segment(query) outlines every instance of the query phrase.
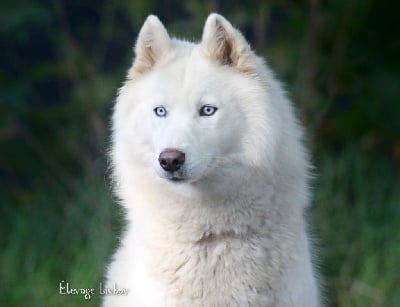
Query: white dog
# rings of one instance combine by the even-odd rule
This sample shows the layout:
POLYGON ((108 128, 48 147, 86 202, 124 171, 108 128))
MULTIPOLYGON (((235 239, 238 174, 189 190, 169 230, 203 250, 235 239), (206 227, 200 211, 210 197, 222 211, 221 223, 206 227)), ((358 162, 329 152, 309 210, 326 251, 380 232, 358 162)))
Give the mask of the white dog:
POLYGON ((292 106, 279 83, 261 59, 254 54, 242 34, 220 15, 211 14, 205 24, 201 42, 196 44, 171 38, 157 17, 149 16, 140 31, 135 48, 136 57, 118 97, 113 118, 112 158, 116 190, 129 222, 118 249, 108 270, 107 289, 121 288, 129 290, 127 295, 115 293, 104 296, 103 306, 230 306, 317 306, 319 301, 317 284, 311 261, 304 212, 309 202, 308 173, 308 155, 301 142, 302 131, 295 118, 292 106))

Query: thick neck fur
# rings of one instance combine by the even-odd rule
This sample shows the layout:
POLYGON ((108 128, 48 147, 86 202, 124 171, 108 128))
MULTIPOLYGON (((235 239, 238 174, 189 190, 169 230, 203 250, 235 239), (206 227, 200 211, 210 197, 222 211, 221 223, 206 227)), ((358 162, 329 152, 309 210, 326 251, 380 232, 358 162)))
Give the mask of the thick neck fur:
MULTIPOLYGON (((303 210, 295 201, 288 185, 286 193, 277 190, 276 182, 262 183, 263 188, 246 186, 244 181, 242 188, 228 198, 221 197, 213 199, 201 193, 185 197, 177 198, 173 191, 167 189, 156 194, 146 192, 146 183, 142 178, 133 189, 125 190, 123 203, 128 207, 128 215, 132 221, 130 232, 143 246, 148 252, 148 265, 154 277, 163 281, 167 290, 172 296, 183 300, 177 306, 185 305, 184 299, 199 300, 204 296, 215 296, 215 300, 222 300, 243 288, 243 284, 254 288, 255 293, 266 292, 266 289, 279 287, 279 276, 289 262, 288 255, 294 254, 288 250, 294 248, 298 233, 302 233, 304 227, 299 216, 303 210), (244 267, 247 274, 236 276, 234 268, 238 266, 244 267), (274 246, 273 250, 267 250, 264 246, 274 246), (195 294, 192 289, 202 289, 195 294), (264 191, 255 195, 254 190, 264 191), (226 258, 232 260, 226 263, 226 258)), ((243 298, 242 307, 249 300, 247 291, 243 298)), ((267 301, 259 301, 262 306, 267 301)))

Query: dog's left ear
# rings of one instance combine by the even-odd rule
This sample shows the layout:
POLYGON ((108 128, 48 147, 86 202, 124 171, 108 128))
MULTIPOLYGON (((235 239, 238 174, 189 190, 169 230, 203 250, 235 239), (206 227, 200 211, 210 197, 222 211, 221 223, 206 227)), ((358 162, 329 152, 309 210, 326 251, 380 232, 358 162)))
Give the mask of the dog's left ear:
POLYGON ((219 14, 213 13, 208 16, 205 24, 202 37, 202 47, 205 54, 210 58, 219 62, 223 65, 227 65, 237 69, 238 70, 244 72, 253 72, 255 68, 250 58, 252 53, 251 48, 241 33, 230 24, 231 23, 219 14))

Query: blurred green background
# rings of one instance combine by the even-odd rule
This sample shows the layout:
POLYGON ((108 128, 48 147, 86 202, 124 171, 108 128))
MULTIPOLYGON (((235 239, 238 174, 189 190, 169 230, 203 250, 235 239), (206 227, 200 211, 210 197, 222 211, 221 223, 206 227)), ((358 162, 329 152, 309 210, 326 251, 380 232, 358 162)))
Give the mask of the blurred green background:
POLYGON ((400 306, 400 16, 400 2, 392 1, 343 0, 265 1, 175 1, 117 0, 113 1, 63 0, 2 0, 0 5, 0 306, 97 306, 100 300, 97 294, 88 302, 80 295, 59 295, 59 284, 62 280, 70 282, 71 286, 97 289, 123 226, 122 213, 113 198, 108 177, 107 154, 109 139, 109 118, 117 91, 132 60, 134 40, 146 16, 150 13, 158 15, 172 34, 195 40, 200 39, 202 27, 209 12, 218 10, 243 32, 259 54, 263 55, 286 85, 297 106, 298 113, 306 127, 315 165, 314 198, 309 217, 316 238, 321 277, 325 284, 325 293, 330 306, 400 306))

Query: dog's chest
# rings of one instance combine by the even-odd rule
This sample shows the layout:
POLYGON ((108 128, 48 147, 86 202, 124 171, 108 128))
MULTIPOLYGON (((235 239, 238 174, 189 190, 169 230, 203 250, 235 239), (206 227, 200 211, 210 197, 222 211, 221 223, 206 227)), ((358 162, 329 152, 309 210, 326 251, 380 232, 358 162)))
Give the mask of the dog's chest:
POLYGON ((180 306, 195 306, 197 301, 201 307, 205 303, 216 304, 229 301, 235 306, 234 302, 242 302, 238 305, 246 306, 251 302, 268 303, 268 299, 265 294, 275 287, 281 273, 283 261, 283 254, 276 244, 273 249, 268 247, 272 242, 265 238, 260 238, 256 236, 242 237, 227 235, 216 238, 210 237, 193 244, 183 244, 171 243, 160 246, 152 246, 152 251, 147 253, 148 257, 144 259, 147 265, 149 277, 162 286, 166 302, 172 301, 171 305, 180 306))

